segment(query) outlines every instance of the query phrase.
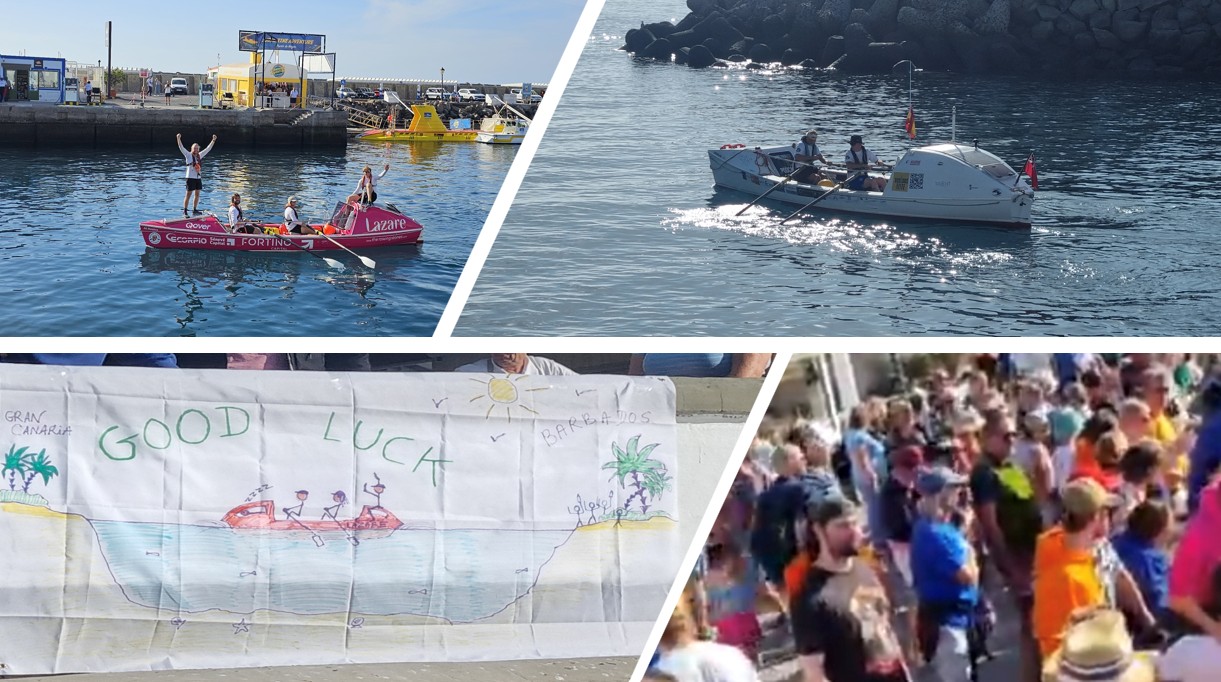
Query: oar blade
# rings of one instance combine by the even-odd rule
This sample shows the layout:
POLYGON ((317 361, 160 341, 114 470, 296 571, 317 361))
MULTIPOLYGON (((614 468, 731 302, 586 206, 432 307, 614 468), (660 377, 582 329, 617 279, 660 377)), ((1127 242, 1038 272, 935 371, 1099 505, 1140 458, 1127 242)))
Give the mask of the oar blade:
POLYGON ((333 268, 337 270, 342 271, 346 270, 346 266, 342 263, 336 260, 327 257, 323 257, 323 259, 329 267, 333 268))
POLYGON ((367 267, 371 269, 376 269, 376 263, 373 259, 363 256, 359 256, 359 260, 367 267))

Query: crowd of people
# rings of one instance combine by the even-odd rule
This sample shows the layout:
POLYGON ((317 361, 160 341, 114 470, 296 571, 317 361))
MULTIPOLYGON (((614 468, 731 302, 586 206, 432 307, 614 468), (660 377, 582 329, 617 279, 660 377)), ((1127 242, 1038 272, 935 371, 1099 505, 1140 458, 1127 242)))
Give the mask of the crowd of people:
POLYGON ((1221 586, 1221 370, 1211 359, 1179 354, 1015 354, 975 356, 962 368, 936 370, 896 396, 867 398, 852 408, 841 434, 827 422, 768 415, 737 475, 678 607, 669 620, 647 679, 732 682, 759 679, 763 613, 791 647, 805 682, 964 682, 996 678, 1026 682, 1200 682, 1221 678, 1221 586), (993 640, 1010 619, 1016 627, 1003 647, 993 640))

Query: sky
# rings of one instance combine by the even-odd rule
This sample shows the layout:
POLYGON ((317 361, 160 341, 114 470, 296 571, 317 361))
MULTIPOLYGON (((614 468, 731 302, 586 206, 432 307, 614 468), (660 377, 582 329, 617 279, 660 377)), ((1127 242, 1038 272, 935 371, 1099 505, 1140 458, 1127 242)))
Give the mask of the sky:
MULTIPOLYGON (((39 3, 0 0, 0 53, 60 58, 87 63, 106 62, 105 21, 113 21, 113 66, 202 73, 219 62, 227 64, 248 62, 250 54, 237 51, 239 29, 272 32, 325 34, 327 52, 335 52, 337 78, 439 79, 444 68, 446 81, 488 83, 549 82, 585 4, 585 0, 212 0, 198 2, 62 0, 53 3, 53 12, 39 3)), ((280 62, 295 63, 296 53, 282 52, 280 62)))

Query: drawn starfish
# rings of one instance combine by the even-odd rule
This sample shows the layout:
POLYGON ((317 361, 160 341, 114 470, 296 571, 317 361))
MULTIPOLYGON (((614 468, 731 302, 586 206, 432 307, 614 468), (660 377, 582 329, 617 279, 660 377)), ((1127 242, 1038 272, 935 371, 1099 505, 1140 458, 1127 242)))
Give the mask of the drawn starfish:
POLYGON ((246 622, 243 617, 239 623, 233 625, 235 632, 234 634, 238 634, 240 632, 244 632, 249 633, 249 628, 250 624, 246 622))

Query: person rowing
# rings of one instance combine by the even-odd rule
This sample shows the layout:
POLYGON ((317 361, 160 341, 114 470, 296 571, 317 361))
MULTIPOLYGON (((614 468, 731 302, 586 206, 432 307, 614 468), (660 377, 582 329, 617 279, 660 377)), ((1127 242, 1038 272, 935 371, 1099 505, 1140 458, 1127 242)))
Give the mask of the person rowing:
POLYGON ((213 135, 210 144, 205 148, 201 150, 197 143, 193 143, 189 151, 182 145, 182 134, 177 134, 176 138, 178 147, 186 162, 186 193, 183 204, 183 218, 190 217, 187 211, 188 202, 194 192, 193 214, 198 216, 201 212, 198 207, 202 185, 201 174, 201 161, 212 149, 218 137, 213 135))
POLYGON ((297 209, 299 204, 295 196, 290 196, 287 200, 284 211, 284 227, 289 234, 316 234, 318 232, 300 220, 297 209))
POLYGON ((251 234, 258 233, 257 228, 244 218, 240 204, 241 200, 240 194, 234 193, 231 197, 231 204, 228 210, 228 227, 231 233, 247 233, 251 234))
POLYGON ((795 146, 794 155, 794 160, 801 164, 806 164, 793 178, 796 182, 814 184, 821 180, 823 176, 817 167, 811 165, 816 161, 825 165, 829 165, 817 145, 818 134, 816 130, 808 130, 795 146))
POLYGON ((376 184, 376 180, 380 179, 385 176, 391 166, 386 163, 383 169, 377 176, 373 175, 371 167, 367 165, 362 169, 362 174, 354 193, 348 199, 348 203, 358 200, 365 206, 373 203, 377 200, 376 184))
MULTIPOLYGON (((866 171, 871 168, 889 168, 879 160, 876 154, 866 149, 863 144, 863 138, 860 134, 850 136, 850 148, 845 156, 845 166, 851 171, 866 171)), ((885 178, 868 177, 867 173, 861 172, 850 180, 847 188, 852 190, 883 191, 887 182, 885 178)))

